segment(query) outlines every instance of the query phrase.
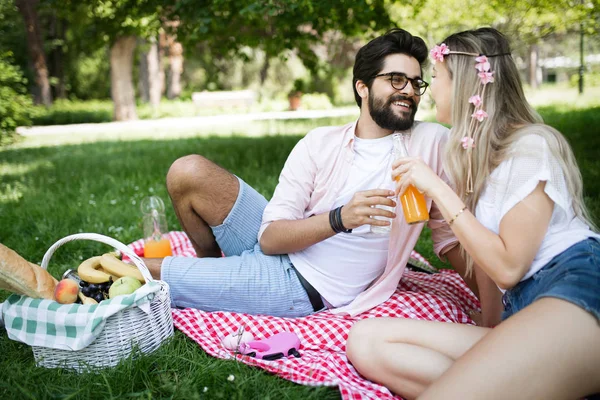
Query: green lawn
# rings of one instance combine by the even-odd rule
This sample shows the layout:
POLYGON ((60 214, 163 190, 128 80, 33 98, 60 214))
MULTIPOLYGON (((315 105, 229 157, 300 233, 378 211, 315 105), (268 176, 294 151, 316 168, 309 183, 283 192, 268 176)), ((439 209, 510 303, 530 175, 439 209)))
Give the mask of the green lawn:
MULTIPOLYGON (((152 194, 168 199, 164 183, 164 176, 171 163, 178 157, 192 153, 202 154, 242 177, 268 198, 273 192, 279 173, 288 153, 303 133, 313 126, 342 122, 335 120, 278 123, 281 135, 249 138, 241 128, 238 136, 179 137, 171 139, 104 140, 95 138, 93 143, 67 144, 56 146, 27 147, 23 144, 10 148, 0 149, 0 241, 32 262, 39 263, 46 249, 59 238, 78 232, 98 232, 128 243, 141 237, 141 215, 138 208, 141 199, 152 194)), ((5 332, 0 332, 0 399, 79 398, 83 399, 102 398, 284 398, 288 399, 339 398, 337 389, 303 387, 235 362, 218 360, 208 356, 194 343, 177 331, 173 340, 153 355, 125 361, 116 368, 92 374, 76 375, 68 372, 35 368, 30 347, 7 339, 5 332), (231 373, 236 377, 232 383, 226 379, 231 373)), ((600 210, 600 105, 587 106, 550 105, 539 108, 546 121, 560 130, 567 136, 574 149, 584 177, 587 202, 598 221, 600 210)), ((103 245, 86 242, 76 242, 63 246, 53 257, 49 270, 57 278, 65 269, 75 267, 85 258, 105 250, 103 245)), ((429 237, 425 231, 416 248, 439 267, 445 267, 432 255, 429 237)), ((180 229, 173 212, 169 207, 167 218, 171 229, 180 229)), ((0 290, 0 302, 9 294, 0 290)))

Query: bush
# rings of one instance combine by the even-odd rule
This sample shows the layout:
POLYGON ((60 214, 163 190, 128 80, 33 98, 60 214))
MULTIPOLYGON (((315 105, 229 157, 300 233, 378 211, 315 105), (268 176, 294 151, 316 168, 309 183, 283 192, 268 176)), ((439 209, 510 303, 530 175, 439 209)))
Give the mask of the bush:
POLYGON ((309 110, 320 110, 329 109, 333 108, 332 104, 328 96, 324 93, 311 93, 309 94, 304 94, 302 97, 302 108, 309 110))
POLYGON ((91 123, 112 122, 113 104, 111 100, 99 100, 81 101, 77 100, 57 99, 50 108, 38 106, 32 118, 34 125, 63 125, 70 124, 91 123))
MULTIPOLYGON (((593 87, 600 86, 600 72, 594 71, 592 72, 586 72, 584 75, 584 87, 593 87)), ((570 76, 569 83, 571 87, 578 87, 579 83, 579 74, 574 74, 570 76)))
POLYGON ((31 124, 31 114, 33 110, 33 104, 31 99, 27 94, 27 81, 24 77, 20 69, 10 63, 12 55, 9 53, 0 56, 0 145, 5 144, 13 140, 17 126, 27 125, 31 124))

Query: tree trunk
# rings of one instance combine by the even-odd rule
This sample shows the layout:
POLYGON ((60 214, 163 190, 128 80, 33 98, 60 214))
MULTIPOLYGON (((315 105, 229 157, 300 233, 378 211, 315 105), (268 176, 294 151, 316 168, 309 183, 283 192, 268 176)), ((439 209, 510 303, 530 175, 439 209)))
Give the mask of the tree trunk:
MULTIPOLYGON (((142 51, 139 56, 139 69, 138 92, 141 102, 145 103, 149 103, 149 87, 148 64, 148 59, 149 47, 146 51, 142 51)), ((138 48, 140 47, 145 49, 148 44, 145 40, 140 38, 138 41, 138 48)))
POLYGON ((34 96, 36 104, 43 104, 49 107, 52 103, 52 97, 47 64, 43 48, 42 38, 38 16, 36 9, 39 0, 17 0, 16 4, 24 19, 27 33, 27 40, 30 59, 35 71, 35 80, 38 93, 34 96))
POLYGON ((160 102, 162 88, 161 87, 161 82, 159 64, 159 59, 158 44, 156 39, 152 38, 149 42, 145 42, 148 50, 140 55, 140 94, 144 102, 150 102, 155 113, 157 112, 160 102))
POLYGON ((168 79, 167 98, 172 99, 178 97, 181 93, 181 76, 183 72, 183 48, 181 43, 177 42, 175 37, 171 36, 169 39, 169 68, 168 79))
POLYGON ((52 49, 49 55, 49 63, 51 70, 51 76, 55 77, 57 81, 54 87, 54 97, 63 99, 66 98, 66 91, 64 67, 64 52, 63 47, 66 40, 65 33, 66 35, 66 21, 57 17, 56 13, 54 13, 51 18, 50 27, 50 38, 57 44, 52 49))
POLYGON ((113 119, 117 121, 132 120, 137 119, 137 115, 135 101, 135 96, 132 73, 134 50, 136 45, 136 38, 133 36, 124 36, 118 38, 112 46, 110 52, 111 76, 111 95, 114 105, 114 112, 113 119))
POLYGON ((166 76, 164 68, 164 64, 163 62, 165 54, 165 50, 168 46, 167 36, 165 31, 161 28, 159 31, 158 55, 159 63, 158 65, 159 69, 159 75, 161 92, 161 96, 166 93, 166 76))
POLYGON ((537 75, 538 66, 539 50, 538 45, 534 44, 529 47, 529 61, 528 65, 529 69, 528 80, 530 85, 532 89, 537 89, 539 85, 538 74, 537 75))
POLYGON ((259 73, 260 83, 261 88, 264 84, 268 76, 268 72, 270 67, 270 60, 269 56, 265 53, 265 59, 263 64, 261 68, 259 73))

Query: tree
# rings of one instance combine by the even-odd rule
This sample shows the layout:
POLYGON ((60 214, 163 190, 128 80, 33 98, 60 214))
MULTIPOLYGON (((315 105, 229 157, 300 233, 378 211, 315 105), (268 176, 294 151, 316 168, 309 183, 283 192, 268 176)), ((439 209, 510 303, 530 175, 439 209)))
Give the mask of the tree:
POLYGON ((80 34, 87 38, 91 47, 106 44, 110 47, 111 83, 111 95, 114 105, 113 119, 118 120, 138 119, 135 104, 135 91, 133 83, 133 66, 134 52, 138 37, 148 39, 157 36, 161 24, 159 17, 162 9, 159 0, 63 0, 61 2, 66 16, 72 21, 77 22, 80 34))
POLYGON ((32 103, 30 98, 27 94, 27 82, 19 68, 12 64, 12 53, 0 54, 0 145, 7 143, 11 140, 14 135, 17 126, 26 125, 30 124, 30 117, 32 109, 32 103))
POLYGON ((52 97, 50 85, 48 69, 42 39, 42 35, 37 10, 39 0, 17 0, 16 4, 23 17, 26 27, 28 47, 30 55, 31 63, 35 71, 35 81, 39 92, 35 95, 36 103, 40 103, 49 106, 52 104, 52 97))
POLYGON ((528 60, 528 81, 534 89, 539 84, 537 75, 540 43, 552 35, 579 31, 581 23, 587 26, 597 26, 598 12, 598 0, 493 0, 486 2, 475 0, 415 0, 401 4, 390 0, 387 5, 391 18, 400 25, 425 38, 430 46, 452 33, 482 26, 494 26, 512 39, 513 51, 528 60))
POLYGON ((392 25, 384 5, 385 0, 359 1, 343 0, 325 1, 303 0, 269 1, 259 0, 178 0, 173 7, 166 9, 169 20, 180 21, 177 31, 186 48, 192 48, 195 43, 204 42, 214 54, 231 55, 246 58, 245 48, 262 49, 268 58, 283 55, 288 51, 296 51, 309 70, 314 71, 323 66, 315 52, 314 46, 323 42, 324 36, 331 31, 338 31, 345 36, 367 36, 371 33, 389 29, 392 25))

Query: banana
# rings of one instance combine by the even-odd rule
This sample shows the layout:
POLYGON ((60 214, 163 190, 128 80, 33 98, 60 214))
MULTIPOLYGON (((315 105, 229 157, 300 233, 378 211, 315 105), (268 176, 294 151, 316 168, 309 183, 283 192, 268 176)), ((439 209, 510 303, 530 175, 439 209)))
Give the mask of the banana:
POLYGON ((98 304, 98 302, 96 300, 86 296, 79 292, 78 295, 81 300, 83 305, 91 305, 98 304))
POLYGON ((100 256, 96 256, 88 259, 81 263, 77 269, 79 277, 83 280, 90 283, 103 283, 109 281, 110 275, 104 272, 98 270, 100 267, 100 256))
POLYGON ((112 282, 114 282, 120 278, 121 277, 113 274, 111 274, 102 267, 101 267, 97 270, 103 272, 109 275, 110 275, 111 281, 112 282))
POLYGON ((129 276, 133 277, 137 279, 143 284, 145 283, 145 280, 140 272, 137 268, 126 263, 118 259, 112 253, 102 254, 101 258, 100 263, 102 267, 107 273, 121 277, 125 276, 129 276))

